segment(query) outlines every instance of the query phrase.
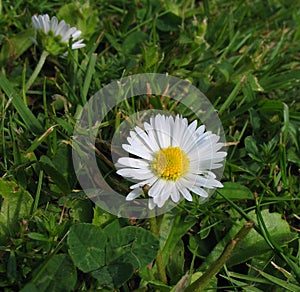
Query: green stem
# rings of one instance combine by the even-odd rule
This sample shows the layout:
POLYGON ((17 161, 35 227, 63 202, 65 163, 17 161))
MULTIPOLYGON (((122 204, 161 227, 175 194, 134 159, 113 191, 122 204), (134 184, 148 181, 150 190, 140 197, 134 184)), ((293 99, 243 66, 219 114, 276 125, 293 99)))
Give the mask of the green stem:
POLYGON ((49 54, 47 51, 43 51, 43 52, 37 65, 34 71, 31 76, 27 82, 25 86, 25 92, 29 91, 28 90, 34 82, 42 68, 45 62, 45 61, 49 54))
POLYGON ((237 246, 247 235, 255 224, 251 221, 245 223, 243 227, 240 230, 230 242, 228 243, 220 257, 216 260, 203 275, 184 290, 184 292, 203 291, 203 289, 207 286, 210 281, 220 270, 230 257, 232 253, 237 246))
MULTIPOLYGON (((167 278, 163 261, 162 252, 160 246, 156 257, 156 265, 159 278, 162 283, 167 284, 167 278)), ((159 232, 161 220, 162 219, 159 215, 159 217, 155 217, 149 218, 150 227, 151 231, 155 237, 159 240, 159 232)))

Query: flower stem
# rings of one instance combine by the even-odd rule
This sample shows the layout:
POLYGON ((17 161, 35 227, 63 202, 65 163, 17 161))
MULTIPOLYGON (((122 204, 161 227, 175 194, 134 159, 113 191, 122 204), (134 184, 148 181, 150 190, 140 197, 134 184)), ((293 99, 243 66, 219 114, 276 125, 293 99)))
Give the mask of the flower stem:
POLYGON ((232 253, 240 242, 244 239, 252 228, 253 228, 254 224, 252 221, 247 221, 235 236, 232 240, 230 240, 220 257, 216 260, 203 275, 184 290, 184 292, 203 291, 203 289, 207 286, 210 281, 220 270, 230 257, 232 253))
POLYGON ((49 54, 47 51, 43 51, 39 61, 34 71, 31 76, 27 82, 25 86, 25 93, 29 89, 34 82, 42 68, 44 64, 46 59, 49 54))
MULTIPOLYGON (((167 278, 163 261, 162 252, 160 246, 156 257, 156 265, 159 278, 159 279, 162 283, 167 284, 167 278)), ((159 232, 162 216, 157 216, 159 217, 155 217, 149 218, 150 226, 151 231, 156 238, 159 239, 159 232)))

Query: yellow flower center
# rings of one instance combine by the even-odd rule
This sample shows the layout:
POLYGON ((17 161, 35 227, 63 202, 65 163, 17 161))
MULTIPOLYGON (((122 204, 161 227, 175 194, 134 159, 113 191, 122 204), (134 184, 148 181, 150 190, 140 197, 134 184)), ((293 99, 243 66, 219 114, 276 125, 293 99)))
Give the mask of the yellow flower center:
POLYGON ((168 148, 163 148, 155 154, 154 158, 152 162, 152 171, 159 177, 166 180, 176 180, 184 175, 188 170, 190 163, 189 159, 185 153, 178 147, 173 147, 169 146, 168 148))

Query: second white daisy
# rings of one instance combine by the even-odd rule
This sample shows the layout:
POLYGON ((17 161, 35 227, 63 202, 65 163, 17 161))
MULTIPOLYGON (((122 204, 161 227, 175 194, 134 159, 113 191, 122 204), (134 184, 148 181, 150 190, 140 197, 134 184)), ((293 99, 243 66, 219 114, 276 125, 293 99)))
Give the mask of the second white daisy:
POLYGON ((117 172, 121 176, 135 180, 137 183, 131 186, 132 191, 127 195, 126 200, 132 200, 143 194, 142 186, 148 185, 149 206, 152 210, 155 206, 162 207, 170 197, 174 203, 179 202, 181 197, 191 202, 192 198, 191 192, 203 197, 207 197, 209 193, 204 189, 211 189, 223 186, 216 178, 216 176, 211 170, 222 167, 227 153, 224 151, 219 151, 225 144, 219 142, 220 137, 209 131, 205 132, 205 125, 197 127, 197 121, 192 122, 189 126, 186 118, 167 116, 159 114, 152 118, 149 123, 144 122, 144 130, 136 126, 127 139, 128 143, 121 146, 129 153, 136 157, 123 157, 118 159, 117 167, 119 168, 117 172))
POLYGON ((34 42, 40 44, 43 48, 47 52, 52 55, 57 55, 62 54, 66 52, 69 44, 69 40, 72 39, 72 49, 78 49, 84 47, 83 39, 77 40, 81 36, 81 31, 76 29, 76 27, 72 27, 63 20, 59 22, 55 16, 50 19, 48 14, 43 15, 35 16, 32 17, 32 22, 35 29, 36 37, 34 42), (78 40, 75 42, 73 41, 78 40))

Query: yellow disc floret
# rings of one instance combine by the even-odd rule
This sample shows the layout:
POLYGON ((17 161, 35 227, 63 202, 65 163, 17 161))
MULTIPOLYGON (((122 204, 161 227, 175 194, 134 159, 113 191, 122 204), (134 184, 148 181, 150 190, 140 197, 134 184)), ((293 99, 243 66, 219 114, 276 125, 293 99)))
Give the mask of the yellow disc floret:
POLYGON ((180 149, 180 147, 173 147, 169 146, 168 148, 162 148, 160 151, 156 152, 154 158, 152 162, 152 171, 159 177, 166 180, 172 180, 174 181, 183 176, 188 170, 190 164, 189 159, 185 153, 185 152, 180 149))

